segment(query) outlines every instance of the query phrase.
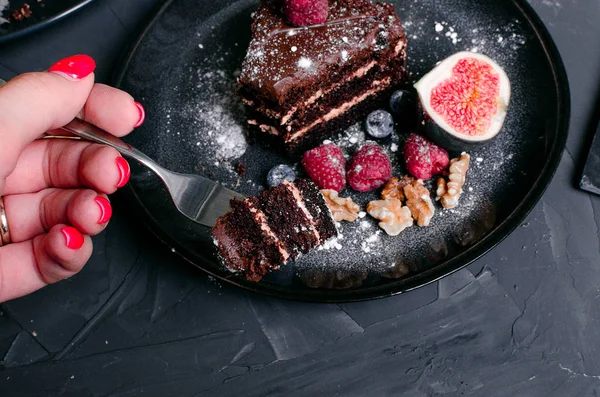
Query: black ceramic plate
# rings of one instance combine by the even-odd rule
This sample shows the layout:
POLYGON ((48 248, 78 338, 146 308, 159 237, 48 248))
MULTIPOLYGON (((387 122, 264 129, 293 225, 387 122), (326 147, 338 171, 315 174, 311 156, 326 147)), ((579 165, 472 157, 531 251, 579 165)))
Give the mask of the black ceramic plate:
POLYGON ((39 2, 36 0, 9 0, 9 6, 0 15, 11 23, 0 23, 0 43, 20 37, 24 35, 41 29, 83 7, 93 0, 43 0, 39 2), (12 11, 21 9, 26 4, 30 5, 31 16, 20 21, 13 20, 11 17, 12 11))
MULTIPOLYGON (((558 165, 567 135, 570 108, 568 83, 560 57, 545 28, 526 2, 521 0, 478 1, 474 0, 392 0, 404 24, 409 40, 409 67, 416 79, 432 68, 436 62, 459 50, 471 50, 487 54, 504 67, 512 82, 513 93, 510 111, 503 131, 495 141, 482 149, 471 152, 472 162, 461 203, 456 210, 438 211, 429 228, 412 227, 393 238, 379 232, 376 222, 368 216, 342 228, 342 239, 310 254, 255 283, 229 273, 218 265, 208 228, 191 223, 176 211, 158 180, 149 172, 134 164, 129 191, 131 206, 160 238, 190 262, 219 278, 248 289, 287 298, 316 301, 348 301, 387 296, 416 288, 456 271, 487 252, 519 225, 541 196, 558 165)), ((220 2, 188 0, 173 0, 164 7, 136 44, 117 75, 115 82, 145 104, 148 116, 145 125, 128 138, 131 143, 167 167, 177 171, 202 174, 247 194, 256 194, 263 184, 266 173, 274 164, 294 162, 244 140, 244 115, 234 92, 234 83, 249 40, 251 16, 257 4, 254 0, 220 2), (248 171, 241 177, 234 171, 237 163, 245 165, 248 171)), ((350 154, 364 139, 363 127, 356 125, 335 139, 350 154)), ((382 143, 395 164, 401 164, 402 135, 382 143)), ((347 193, 363 206, 376 195, 347 193)), ((394 173, 400 174, 404 171, 397 165, 394 173)))

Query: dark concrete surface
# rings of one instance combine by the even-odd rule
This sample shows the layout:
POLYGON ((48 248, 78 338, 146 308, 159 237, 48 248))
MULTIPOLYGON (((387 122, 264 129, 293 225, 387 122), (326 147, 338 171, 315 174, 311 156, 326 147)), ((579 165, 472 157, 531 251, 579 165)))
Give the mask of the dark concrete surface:
MULTIPOLYGON (((0 396, 104 396, 108 395, 193 396, 267 395, 356 396, 598 396, 600 389, 600 198, 576 189, 591 138, 594 109, 600 86, 600 0, 530 0, 552 34, 563 57, 570 80, 572 99, 571 132, 561 165, 549 189, 524 224, 495 249, 471 266, 441 281, 405 295, 363 303, 319 305, 276 300, 220 284, 179 259, 128 218, 126 208, 116 199, 115 217, 105 232, 94 239, 95 253, 86 268, 74 278, 0 306, 0 396)), ((98 80, 107 82, 120 53, 162 2, 155 0, 98 0, 79 13, 38 34, 0 47, 0 77, 7 79, 20 72, 44 69, 61 57, 84 51, 98 60, 98 80)))

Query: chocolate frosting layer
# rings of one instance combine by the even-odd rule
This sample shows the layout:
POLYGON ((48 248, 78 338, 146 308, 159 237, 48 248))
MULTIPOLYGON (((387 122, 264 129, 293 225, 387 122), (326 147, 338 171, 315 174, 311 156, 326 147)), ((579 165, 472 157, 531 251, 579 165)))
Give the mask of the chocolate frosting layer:
POLYGON ((337 0, 331 2, 328 20, 322 24, 305 27, 295 27, 288 24, 280 10, 281 4, 280 0, 263 0, 255 14, 252 29, 253 37, 243 64, 239 83, 254 91, 256 95, 280 104, 293 96, 295 100, 302 96, 301 89, 316 84, 326 76, 329 81, 337 75, 341 78, 344 70, 352 68, 354 63, 361 61, 367 57, 377 60, 387 58, 400 40, 405 42, 404 33, 397 15, 391 4, 371 3, 366 0, 337 0))

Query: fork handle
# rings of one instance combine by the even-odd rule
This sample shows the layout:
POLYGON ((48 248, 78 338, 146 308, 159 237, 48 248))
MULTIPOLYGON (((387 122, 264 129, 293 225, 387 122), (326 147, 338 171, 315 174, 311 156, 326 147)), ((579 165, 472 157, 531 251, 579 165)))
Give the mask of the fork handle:
POLYGON ((166 171, 153 160, 146 155, 117 137, 103 130, 98 127, 78 118, 76 118, 62 128, 62 129, 79 137, 92 142, 106 145, 112 147, 125 156, 130 157, 149 168, 159 175, 166 171))

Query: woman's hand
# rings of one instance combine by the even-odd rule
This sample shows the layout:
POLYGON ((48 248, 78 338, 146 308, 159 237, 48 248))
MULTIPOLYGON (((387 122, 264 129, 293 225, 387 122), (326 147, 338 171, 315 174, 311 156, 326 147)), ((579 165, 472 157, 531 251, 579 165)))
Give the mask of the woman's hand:
POLYGON ((72 276, 82 268, 92 254, 92 242, 90 237, 102 232, 111 217, 112 209, 107 197, 128 182, 130 174, 128 163, 113 148, 71 139, 37 139, 47 135, 65 135, 56 130, 78 116, 117 136, 125 136, 144 121, 144 109, 129 94, 111 87, 94 83, 95 62, 89 56, 79 55, 58 62, 46 72, 25 74, 16 77, 0 89, 0 204, 4 204, 11 242, 0 247, 0 302, 23 296, 47 285, 72 276))

